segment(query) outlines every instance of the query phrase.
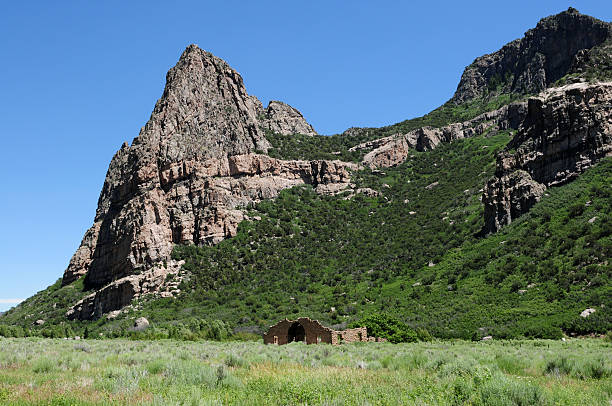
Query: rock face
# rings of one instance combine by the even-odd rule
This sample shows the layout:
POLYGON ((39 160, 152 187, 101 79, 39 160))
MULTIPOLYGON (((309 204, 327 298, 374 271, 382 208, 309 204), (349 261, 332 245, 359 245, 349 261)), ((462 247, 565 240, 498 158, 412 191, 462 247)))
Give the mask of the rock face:
POLYGON ((565 12, 542 19, 536 27, 526 32, 524 37, 508 43, 497 52, 479 57, 465 69, 455 94, 451 100, 457 104, 475 99, 491 93, 510 92, 523 94, 538 93, 571 71, 579 71, 580 61, 586 56, 585 51, 601 44, 612 37, 612 25, 589 16, 579 14, 577 10, 571 8, 565 12))
POLYGON ((357 165, 331 161, 281 161, 254 152, 267 150, 269 145, 260 126, 273 121, 283 129, 304 129, 305 122, 297 110, 280 103, 274 103, 267 109, 270 120, 263 122, 259 118, 263 109, 256 98, 247 94, 240 75, 221 60, 192 44, 185 50, 176 66, 168 72, 165 89, 148 122, 130 147, 126 142, 112 159, 99 200, 93 226, 88 230, 64 274, 63 283, 68 284, 85 275, 85 285, 98 291, 73 307, 68 316, 72 318, 92 318, 127 305, 135 296, 158 290, 166 275, 148 275, 157 264, 169 258, 174 243, 212 244, 235 234, 238 224, 244 217, 240 208, 252 202, 275 197, 282 189, 301 184, 310 184, 323 193, 333 193, 347 186, 350 180, 350 173, 357 165))
POLYGON ((432 150, 440 144, 469 137, 481 135, 486 132, 494 132, 502 130, 517 129, 527 113, 527 103, 513 103, 494 111, 485 113, 471 120, 460 123, 456 123, 440 128, 424 127, 411 131, 406 134, 398 134, 368 142, 355 146, 351 150, 372 150, 364 156, 362 163, 372 168, 394 166, 404 162, 413 150, 422 151, 432 150))
POLYGON ((277 133, 285 135, 302 134, 312 136, 317 134, 313 127, 307 122, 298 110, 280 101, 271 101, 266 109, 262 111, 260 120, 263 127, 277 133))
POLYGON ((78 302, 67 312, 66 317, 71 320, 76 319, 85 320, 96 319, 108 312, 120 309, 131 304, 133 300, 147 294, 151 294, 161 297, 170 297, 178 293, 178 285, 181 280, 177 278, 182 263, 170 260, 165 266, 159 264, 146 271, 139 274, 126 276, 113 281, 78 302), (173 282, 168 283, 169 276, 173 277, 173 282))
POLYGON ((548 90, 528 101, 528 113, 518 132, 503 152, 498 155, 495 176, 487 183, 483 193, 483 202, 485 206, 485 232, 494 232, 530 209, 541 197, 547 187, 562 184, 572 180, 585 170, 603 158, 612 154, 612 83, 598 83, 594 84, 578 83, 548 90))

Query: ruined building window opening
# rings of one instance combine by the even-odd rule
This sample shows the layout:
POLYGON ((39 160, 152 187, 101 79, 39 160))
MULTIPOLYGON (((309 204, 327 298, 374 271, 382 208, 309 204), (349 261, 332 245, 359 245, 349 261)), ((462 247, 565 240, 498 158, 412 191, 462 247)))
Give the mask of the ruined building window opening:
POLYGON ((305 341, 305 330, 303 326, 298 322, 294 322, 290 327, 288 331, 288 343, 290 343, 296 341, 305 341))
POLYGON ((274 336, 273 339, 273 343, 277 345, 279 344, 278 336, 274 336))
POLYGON ((320 335, 318 336, 317 337, 317 344, 321 343, 322 339, 320 335))

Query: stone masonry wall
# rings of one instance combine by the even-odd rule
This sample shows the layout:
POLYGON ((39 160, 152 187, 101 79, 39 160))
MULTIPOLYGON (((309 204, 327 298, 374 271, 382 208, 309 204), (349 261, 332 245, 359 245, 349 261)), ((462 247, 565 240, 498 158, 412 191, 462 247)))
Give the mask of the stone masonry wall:
POLYGON ((319 321, 308 318, 300 318, 296 320, 284 319, 269 328, 268 332, 263 335, 264 344, 274 344, 281 345, 289 343, 289 330, 293 325, 298 324, 304 329, 305 333, 304 341, 308 344, 326 343, 336 345, 343 343, 356 342, 366 342, 371 341, 380 342, 382 339, 367 336, 367 327, 361 327, 340 331, 336 331, 322 325, 319 321))

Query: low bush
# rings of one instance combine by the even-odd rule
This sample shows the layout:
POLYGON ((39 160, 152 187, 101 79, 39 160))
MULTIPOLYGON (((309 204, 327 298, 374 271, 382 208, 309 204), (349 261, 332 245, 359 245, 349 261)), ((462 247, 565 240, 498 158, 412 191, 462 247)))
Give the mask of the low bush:
POLYGON ((417 333, 406 325, 406 324, 391 316, 384 314, 378 314, 365 317, 358 322, 352 324, 352 327, 357 327, 366 326, 369 336, 385 338, 393 343, 408 342, 414 342, 418 340, 417 333))
POLYGON ((519 381, 500 374, 494 376, 480 388, 480 403, 475 402, 484 406, 524 406, 547 405, 551 404, 542 388, 538 386, 525 381, 519 381))

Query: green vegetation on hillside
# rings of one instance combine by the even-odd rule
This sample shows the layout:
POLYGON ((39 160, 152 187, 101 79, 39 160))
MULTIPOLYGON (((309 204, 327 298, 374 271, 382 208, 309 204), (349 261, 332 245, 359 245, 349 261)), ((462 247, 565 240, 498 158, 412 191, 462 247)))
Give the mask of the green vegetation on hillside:
POLYGON ((359 194, 350 199, 346 196, 319 196, 309 186, 283 191, 277 199, 260 203, 251 214, 262 216, 262 221, 241 223, 237 236, 212 247, 177 246, 174 255, 176 259, 186 259, 184 269, 192 273, 191 281, 182 288, 184 294, 177 299, 159 300, 144 305, 143 313, 159 319, 190 316, 201 317, 207 316, 231 321, 243 328, 263 328, 280 318, 306 315, 320 319, 329 324, 342 324, 358 318, 370 311, 394 309, 401 300, 404 306, 414 306, 405 294, 391 296, 385 293, 386 286, 401 277, 412 278, 431 261, 438 263, 450 248, 459 247, 482 228, 482 208, 478 199, 480 187, 493 170, 493 154, 507 143, 509 137, 506 133, 489 138, 475 138, 445 145, 431 152, 418 154, 397 168, 390 168, 383 173, 364 171, 355 177, 356 187, 370 187, 383 193, 379 198, 369 198, 359 194))
POLYGON ((612 344, 601 340, 570 340, 566 342, 545 340, 481 342, 439 342, 406 344, 360 343, 338 346, 295 343, 279 346, 256 343, 196 343, 169 341, 77 341, 0 338, 0 404, 21 405, 205 405, 397 405, 416 404, 439 405, 570 405, 609 406, 612 383, 612 344))
POLYGON ((525 97, 511 94, 503 94, 491 98, 479 99, 459 105, 448 102, 424 116, 403 121, 389 126, 378 128, 360 128, 352 129, 349 134, 340 134, 329 136, 310 136, 298 134, 288 135, 282 135, 267 131, 266 136, 273 148, 267 152, 272 157, 284 159, 305 159, 309 160, 318 159, 339 159, 345 161, 359 162, 365 153, 364 151, 349 151, 350 148, 365 142, 400 133, 401 135, 425 126, 440 127, 453 123, 466 121, 474 118, 483 113, 497 109, 525 97))
POLYGON ((329 324, 342 324, 373 313, 391 313, 414 328, 423 328, 438 337, 479 338, 490 333, 497 337, 530 337, 559 338, 563 331, 572 334, 604 333, 612 328, 611 245, 610 234, 612 230, 610 178, 612 159, 605 160, 570 184, 549 190, 546 197, 528 214, 497 234, 480 240, 474 237, 482 224, 482 210, 478 200, 478 188, 490 173, 493 151, 501 146, 508 137, 500 136, 491 139, 479 138, 457 142, 420 156, 382 174, 362 173, 358 183, 384 192, 381 198, 356 197, 352 199, 318 196, 305 187, 284 192, 275 202, 264 202, 257 209, 263 221, 242 224, 238 236, 215 247, 178 246, 174 257, 185 259, 193 277, 186 294, 177 300, 151 302, 146 309, 157 317, 165 311, 173 315, 186 308, 245 326, 264 326, 280 318, 307 315, 318 318, 329 324), (580 318, 579 313, 590 306, 598 310, 588 318, 580 318))
POLYGON ((23 336, 37 335, 47 337, 70 337, 76 335, 81 335, 85 327, 82 323, 74 322, 67 322, 65 315, 66 311, 74 304, 88 294, 84 290, 82 278, 71 284, 63 287, 60 278, 52 285, 24 301, 19 306, 4 313, 0 319, 0 336, 25 337, 23 336), (44 319, 46 325, 36 326, 35 321, 44 319))
POLYGON ((181 285, 182 294, 176 298, 145 300, 137 305, 138 309, 112 320, 101 319, 94 322, 67 322, 62 314, 84 293, 78 283, 62 288, 55 284, 0 318, 0 322, 26 333, 60 337, 66 328, 81 333, 86 326, 89 336, 132 336, 156 338, 228 338, 231 331, 257 334, 282 317, 309 316, 339 328, 385 312, 426 337, 477 339, 490 334, 497 338, 531 337, 556 338, 563 334, 602 334, 612 329, 611 240, 612 222, 611 159, 606 159, 570 184, 548 190, 544 199, 527 214, 491 237, 476 237, 484 222, 479 190, 494 170, 494 156, 511 138, 507 133, 489 137, 477 137, 447 144, 427 153, 415 153, 404 164, 381 171, 360 171, 353 177, 357 187, 367 187, 381 192, 379 197, 356 195, 320 196, 307 186, 283 191, 276 200, 262 202, 248 210, 261 221, 246 221, 240 224, 237 236, 212 247, 176 246, 173 257, 187 261, 183 268, 191 277, 181 285), (146 316, 154 326, 145 334, 128 332, 135 317, 146 316), (586 319, 578 315, 587 307, 597 311, 586 319), (47 324, 38 327, 31 324, 43 313, 47 324), (52 313, 48 307, 57 302, 52 313))

